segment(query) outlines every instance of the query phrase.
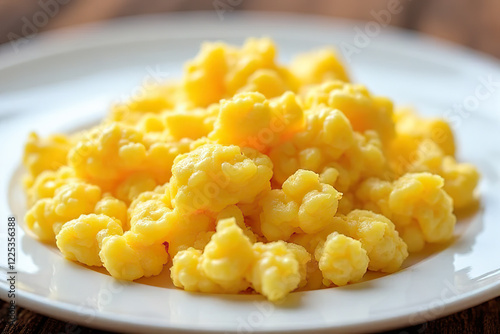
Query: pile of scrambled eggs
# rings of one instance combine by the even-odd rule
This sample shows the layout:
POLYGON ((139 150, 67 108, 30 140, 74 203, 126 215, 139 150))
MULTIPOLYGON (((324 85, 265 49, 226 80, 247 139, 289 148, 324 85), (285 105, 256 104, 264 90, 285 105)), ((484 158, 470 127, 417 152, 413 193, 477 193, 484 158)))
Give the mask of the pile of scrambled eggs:
POLYGON ((368 270, 392 273, 398 270, 410 252, 418 252, 428 244, 444 242, 452 237, 456 220, 454 211, 472 205, 479 175, 474 165, 456 162, 453 133, 445 120, 421 118, 410 109, 395 109, 388 98, 372 95, 364 85, 351 83, 336 53, 327 49, 300 54, 288 66, 277 63, 276 46, 270 39, 248 39, 241 48, 220 43, 205 43, 196 57, 186 63, 181 80, 152 87, 139 98, 114 106, 101 124, 85 131, 69 135, 58 134, 43 138, 31 133, 25 146, 24 164, 28 172, 25 185, 30 208, 25 218, 28 228, 42 241, 55 243, 65 257, 89 266, 103 266, 115 279, 134 280, 169 270, 175 287, 209 293, 232 293, 255 291, 273 301, 280 300, 293 291, 345 285, 360 280, 368 270))

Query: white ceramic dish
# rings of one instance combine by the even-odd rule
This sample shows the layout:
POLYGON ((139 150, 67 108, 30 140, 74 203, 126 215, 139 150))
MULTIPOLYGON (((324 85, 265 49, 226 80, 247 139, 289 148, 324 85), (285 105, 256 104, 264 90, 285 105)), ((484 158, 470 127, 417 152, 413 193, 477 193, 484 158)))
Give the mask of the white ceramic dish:
MULTIPOLYGON (((88 326, 127 332, 322 332, 349 332, 374 331, 415 324, 456 312, 500 295, 500 225, 497 220, 500 215, 500 127, 500 85, 490 85, 491 92, 486 98, 480 80, 500 80, 500 66, 491 59, 468 50, 405 32, 384 28, 353 56, 349 65, 356 80, 367 84, 373 92, 395 98, 396 102, 414 104, 425 114, 448 115, 455 125, 461 157, 479 166, 483 176, 481 184, 481 210, 459 221, 454 242, 446 248, 434 251, 428 256, 414 256, 400 272, 346 287, 291 294, 284 304, 274 305, 264 301, 263 297, 250 295, 218 296, 187 293, 168 286, 168 273, 139 283, 120 283, 107 275, 64 260, 57 250, 42 244, 27 235, 21 225, 17 231, 17 304, 49 316, 88 326), (456 103, 472 106, 477 105, 467 116, 451 110, 456 103)), ((221 22, 215 12, 149 17, 120 20, 105 26, 93 25, 67 31, 47 34, 22 46, 16 54, 10 45, 3 45, 0 55, 0 199, 2 248, 6 248, 6 218, 13 213, 21 223, 25 211, 20 165, 23 142, 28 132, 34 130, 46 135, 55 131, 68 131, 94 123, 103 116, 111 100, 129 95, 145 76, 156 76, 157 80, 178 76, 181 62, 195 55, 201 41, 219 39, 239 43, 247 36, 271 35, 280 46, 281 58, 286 61, 291 54, 318 46, 354 42, 356 37, 354 26, 364 29, 365 23, 329 20, 304 16, 248 14, 236 16, 227 14, 221 22)), ((0 251, 0 287, 2 299, 7 299, 6 249, 0 251)))

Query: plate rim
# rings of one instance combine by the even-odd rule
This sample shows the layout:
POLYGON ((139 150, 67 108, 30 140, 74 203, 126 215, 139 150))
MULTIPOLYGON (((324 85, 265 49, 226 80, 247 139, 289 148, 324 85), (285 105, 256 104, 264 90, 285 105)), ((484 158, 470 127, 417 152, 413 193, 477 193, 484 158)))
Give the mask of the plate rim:
MULTIPOLYGON (((488 292, 494 291, 495 297, 500 295, 500 281, 484 286, 483 288, 467 293, 467 297, 462 297, 446 303, 446 309, 440 312, 436 318, 445 316, 463 309, 474 306, 492 297, 488 292)), ((42 302, 44 298, 36 294, 18 289, 17 293, 19 297, 17 300, 21 306, 34 310, 42 314, 47 314, 43 308, 48 306, 42 302)), ((393 318, 388 319, 370 320, 365 325, 370 324, 370 330, 382 330, 394 328, 403 325, 407 325, 411 314, 401 314, 393 318)), ((54 310, 48 316, 59 318, 57 315, 71 312, 79 318, 84 315, 69 310, 68 305, 72 307, 72 304, 67 303, 56 300, 48 300, 57 306, 49 304, 49 308, 54 310)), ((99 312, 91 324, 87 323, 82 323, 82 325, 114 330, 111 326, 117 326, 116 321, 121 325, 126 325, 118 319, 111 320, 105 317, 100 318, 99 312)), ((169 14, 143 15, 136 17, 129 17, 117 19, 112 21, 119 21, 119 26, 124 23, 129 24, 131 20, 137 24, 150 17, 180 16, 178 12, 169 14)), ((334 327, 320 327, 308 326, 307 328, 315 331, 350 330, 358 329, 361 324, 353 324, 350 326, 344 326, 340 328, 334 327)), ((198 329, 182 327, 176 327, 175 325, 167 328, 163 327, 152 328, 155 330, 180 330, 184 332, 198 332, 198 329)), ((40 33, 45 37, 50 39, 67 33, 68 29, 60 30, 47 33, 40 33)), ((492 59, 484 59, 482 53, 461 47, 471 53, 475 57, 480 57, 482 61, 491 61, 492 59)), ((278 14, 282 17, 305 17, 309 18, 316 17, 315 15, 287 14, 278 14)), ((100 23, 90 23, 68 30, 80 31, 90 26, 103 25, 100 23)), ((391 27, 392 33, 413 35, 414 33, 391 27)), ((21 64, 27 61, 35 61, 39 58, 36 56, 30 60, 26 60, 20 59, 15 65, 21 64)), ((7 285, 0 281, 0 289, 3 293, 7 291, 7 285)), ((423 321, 429 321, 435 319, 419 314, 423 321)), ((212 332, 220 331, 222 329, 208 328, 206 330, 212 332)), ((425 37, 422 43, 428 43, 425 39, 436 40, 435 38, 429 37, 425 37)), ((49 57, 60 53, 55 51, 53 54, 41 56, 44 57, 49 57)), ((353 22, 353 20, 335 20, 338 22, 353 22)), ((496 60, 494 65, 500 69, 500 65, 497 60, 492 58, 496 60)), ((138 328, 144 331, 144 324, 140 324, 138 328)), ((298 332, 306 328, 298 328, 292 331, 298 332)), ((289 332, 291 329, 281 329, 282 332, 289 332)), ((454 48, 457 46, 449 43, 449 48, 454 48)), ((9 66, 4 66, 0 65, 0 71, 9 66)), ((254 12, 250 14, 243 14, 246 16, 253 16, 254 12)), ((261 329, 253 329, 258 333, 261 329)), ((105 25, 111 25, 114 23, 106 23, 105 25)), ((261 331, 269 331, 269 329, 264 329, 261 331)), ((189 16, 194 13, 188 13, 189 16)), ((257 16, 261 15, 260 11, 257 16)), ((32 47, 36 49, 36 45, 32 47)), ((132 326, 135 324, 127 324, 132 326)))

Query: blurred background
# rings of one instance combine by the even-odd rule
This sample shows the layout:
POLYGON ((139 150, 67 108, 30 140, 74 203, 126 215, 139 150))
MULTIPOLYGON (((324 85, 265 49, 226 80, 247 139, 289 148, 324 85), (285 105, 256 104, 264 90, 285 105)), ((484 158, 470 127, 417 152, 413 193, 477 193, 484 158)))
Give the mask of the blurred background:
POLYGON ((398 15, 392 15, 390 25, 419 31, 471 47, 500 58, 500 0, 494 0, 288 0, 150 0, 146 1, 126 0, 0 0, 0 43, 6 43, 30 34, 91 22, 107 20, 117 17, 166 12, 200 10, 208 10, 229 12, 250 10, 255 11, 274 11, 302 13, 370 21, 374 19, 373 13, 399 3, 402 10, 398 15))
MULTIPOLYGON (((500 0, 145 0, 0 0, 0 44, 5 45, 4 51, 16 51, 20 41, 28 42, 39 33, 94 22, 105 22, 115 18, 149 14, 204 10, 212 14, 214 21, 222 20, 221 16, 246 11, 288 12, 328 17, 380 22, 388 18, 380 14, 392 9, 395 15, 388 15, 389 25, 424 33, 469 47, 500 58, 500 0)), ((130 92, 137 88, 137 84, 150 70, 144 64, 154 64, 154 71, 158 63, 155 57, 131 60, 124 57, 130 63, 121 63, 125 69, 113 71, 107 67, 117 68, 116 60, 105 58, 96 60, 95 54, 86 64, 73 65, 91 54, 87 53, 72 62, 51 62, 50 56, 38 66, 14 67, 0 78, 0 123, 10 115, 26 113, 25 123, 42 133, 49 133, 43 122, 38 124, 32 114, 66 115, 60 122, 73 117, 67 110, 82 114, 95 110, 100 118, 103 106, 108 106, 114 97, 131 98, 130 92), (50 69, 57 66, 58 70, 47 76, 40 68, 50 69)), ((391 96, 399 96, 404 101, 422 101, 422 106, 445 113, 456 106, 462 106, 478 86, 477 75, 454 77, 457 73, 437 68, 433 82, 426 82, 427 88, 421 91, 412 80, 393 80, 384 73, 384 86, 379 84, 380 78, 378 72, 371 72, 377 95, 389 92, 391 96)), ((496 333, 498 320, 498 299, 474 309, 402 332, 421 333, 427 328, 435 333, 448 332, 474 332, 489 327, 491 333, 496 333)), ((24 310, 20 317, 30 332, 36 331, 31 326, 45 327, 44 333, 60 331, 65 325, 52 319, 47 320, 24 310)), ((481 101, 481 109, 498 111, 500 97, 497 93, 490 99, 481 101)), ((24 141, 25 134, 16 130, 16 135, 22 141, 16 141, 12 135, 9 140, 14 143, 24 141)), ((0 311, 6 313, 5 303, 0 301, 0 311)), ((434 71, 438 65, 423 70, 434 71)), ((415 68, 409 68, 407 73, 415 73, 415 68)), ((193 49, 184 59, 195 54, 193 49)), ((158 71, 163 77, 164 67, 158 71)), ((20 57, 19 52, 10 58, 20 57)), ((378 68, 376 62, 370 69, 378 68)), ((69 59, 62 56, 54 59, 69 59)), ((5 323, 0 321, 0 330, 5 323)), ((469 117, 468 124, 474 119, 469 117)), ((463 137, 469 139, 466 132, 463 137)))

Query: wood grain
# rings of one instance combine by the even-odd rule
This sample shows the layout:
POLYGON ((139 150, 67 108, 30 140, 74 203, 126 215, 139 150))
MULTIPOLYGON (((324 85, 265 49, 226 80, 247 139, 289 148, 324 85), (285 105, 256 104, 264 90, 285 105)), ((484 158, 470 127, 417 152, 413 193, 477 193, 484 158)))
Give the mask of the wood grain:
MULTIPOLYGON (((443 318, 414 326, 391 331, 385 333, 396 334, 415 334, 448 333, 452 334, 459 333, 474 333, 497 334, 500 332, 500 297, 498 297, 475 307, 443 318)), ((0 332, 3 334, 29 334, 33 333, 52 334, 104 334, 109 332, 94 329, 45 317, 25 309, 18 308, 18 320, 16 324, 12 325, 6 322, 7 308, 8 304, 0 300, 0 332)))
MULTIPOLYGON (((493 55, 500 58, 500 0, 399 0, 404 10, 390 21, 392 25, 416 30, 450 40, 493 55)), ((146 1, 122 0, 64 0, 66 4, 57 6, 47 23, 36 27, 38 32, 63 28, 73 25, 132 15, 175 11, 198 10, 214 10, 213 1, 195 0, 150 0, 146 1)), ((387 8, 388 2, 393 0, 317 0, 243 0, 240 5, 234 7, 235 10, 261 10, 294 12, 366 20, 372 20, 371 12, 387 8)), ((390 332, 388 333, 500 333, 500 297, 477 306, 455 314, 419 325, 390 332)), ((18 309, 18 321, 14 326, 7 323, 7 303, 0 301, 0 332, 4 334, 25 333, 107 333, 49 318, 24 309, 18 309)), ((30 32, 25 26, 27 20, 32 22, 36 14, 44 10, 39 4, 63 0, 0 0, 0 43, 8 42, 16 36, 21 37, 30 32)))
MULTIPOLYGON (((277 11, 294 12, 372 21, 372 11, 384 10, 390 2, 398 1, 403 8, 403 12, 393 17, 391 25, 417 30, 465 45, 491 54, 500 58, 500 1, 496 0, 329 0, 239 0, 240 4, 233 6, 234 10, 277 11)), ((215 10, 214 0, 151 0, 145 1, 125 0, 0 0, 0 43, 8 42, 13 35, 24 37, 23 28, 26 20, 33 21, 33 16, 45 9, 39 3, 61 3, 47 24, 37 27, 39 31, 43 31, 118 17, 145 14, 178 11, 201 10, 215 10)), ((217 0, 226 3, 235 3, 234 0, 217 0)))

